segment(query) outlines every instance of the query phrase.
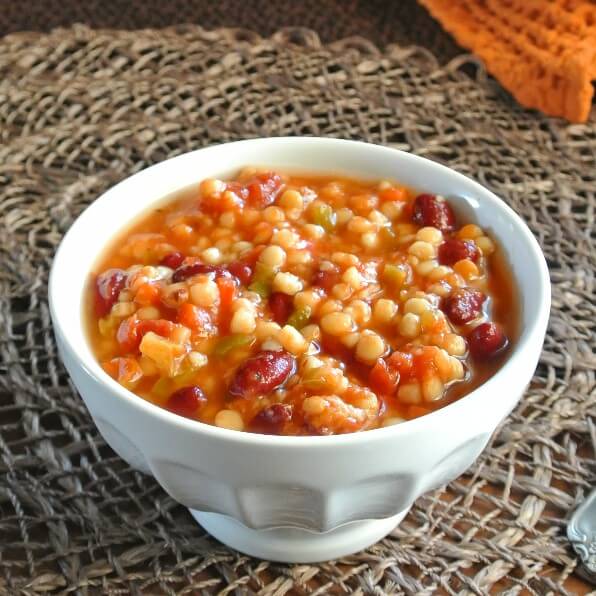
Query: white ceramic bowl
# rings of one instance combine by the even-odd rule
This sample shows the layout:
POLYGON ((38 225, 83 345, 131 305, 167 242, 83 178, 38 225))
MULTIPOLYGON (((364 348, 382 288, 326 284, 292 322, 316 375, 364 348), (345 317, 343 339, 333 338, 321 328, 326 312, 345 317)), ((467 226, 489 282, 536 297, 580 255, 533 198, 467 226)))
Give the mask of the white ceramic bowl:
POLYGON ((365 548, 390 532, 400 522, 418 495, 454 479, 472 464, 497 426, 518 402, 536 367, 546 328, 550 303, 550 286, 546 264, 537 242, 521 219, 494 194, 466 177, 432 161, 392 149, 359 142, 317 138, 272 138, 236 142, 194 151, 155 165, 121 182, 96 200, 69 229, 54 259, 49 287, 51 313, 61 357, 106 442, 132 466, 153 475, 172 497, 190 509, 201 525, 222 542, 246 553, 267 559, 290 562, 313 562, 337 557, 365 548), (179 417, 132 394, 107 375, 94 358, 82 326, 83 289, 93 263, 112 237, 142 212, 171 193, 211 176, 226 177, 245 165, 265 165, 272 168, 341 173, 356 177, 395 179, 414 188, 448 196, 458 213, 490 230, 504 248, 520 293, 523 327, 506 364, 484 384, 464 398, 436 412, 396 426, 340 436, 306 437, 268 436, 231 431, 179 417))

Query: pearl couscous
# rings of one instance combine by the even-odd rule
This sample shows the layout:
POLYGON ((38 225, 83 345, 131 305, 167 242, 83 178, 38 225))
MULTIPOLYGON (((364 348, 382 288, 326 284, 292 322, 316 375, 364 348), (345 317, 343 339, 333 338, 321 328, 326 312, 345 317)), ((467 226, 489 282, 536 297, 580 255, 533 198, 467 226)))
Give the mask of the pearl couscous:
POLYGON ((515 305, 511 281, 495 240, 476 224, 458 222, 448 200, 436 195, 414 193, 396 183, 359 181, 345 178, 256 173, 252 168, 231 181, 207 179, 148 214, 111 245, 91 277, 87 315, 92 348, 105 371, 125 387, 152 402, 178 414, 224 428, 272 434, 306 435, 346 433, 391 425, 426 414, 468 393, 499 369, 515 331, 515 305))

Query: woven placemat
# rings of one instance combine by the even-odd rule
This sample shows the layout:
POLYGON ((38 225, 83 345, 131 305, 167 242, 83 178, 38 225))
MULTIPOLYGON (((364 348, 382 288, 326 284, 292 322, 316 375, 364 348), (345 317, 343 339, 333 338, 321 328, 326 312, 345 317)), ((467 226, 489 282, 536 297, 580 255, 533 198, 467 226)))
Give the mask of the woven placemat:
POLYGON ((17 34, 0 40, 0 594, 62 593, 67 594, 332 594, 336 593, 415 594, 540 594, 568 592, 564 585, 579 564, 565 540, 565 521, 596 479, 596 438, 594 258, 594 212, 596 204, 596 124, 570 126, 519 108, 466 56, 441 67, 429 53, 419 48, 390 47, 382 53, 361 38, 324 46, 310 30, 284 30, 267 40, 238 29, 206 32, 197 27, 128 32, 94 31, 80 27, 46 34, 17 34), (206 535, 184 508, 167 496, 153 479, 131 469, 103 443, 58 359, 48 313, 46 285, 53 252, 74 218, 103 191, 126 176, 160 160, 208 144, 250 137, 285 134, 321 135, 366 140, 401 148, 445 163, 485 184, 512 205, 527 221, 546 252, 553 283, 553 310, 544 352, 530 389, 475 466, 457 481, 418 500, 405 520, 390 536, 365 552, 326 564, 288 566, 255 560, 227 549, 206 535))

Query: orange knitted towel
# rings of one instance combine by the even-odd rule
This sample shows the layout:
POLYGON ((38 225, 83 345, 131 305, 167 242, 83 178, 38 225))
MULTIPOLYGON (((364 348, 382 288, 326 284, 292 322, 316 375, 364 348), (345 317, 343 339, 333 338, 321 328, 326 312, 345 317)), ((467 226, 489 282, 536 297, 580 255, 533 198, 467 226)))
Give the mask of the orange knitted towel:
POLYGON ((594 90, 592 82, 596 77, 596 3, 592 0, 419 0, 458 42, 482 58, 487 68, 522 105, 540 110, 549 115, 562 117, 574 122, 585 122, 589 116, 594 90))

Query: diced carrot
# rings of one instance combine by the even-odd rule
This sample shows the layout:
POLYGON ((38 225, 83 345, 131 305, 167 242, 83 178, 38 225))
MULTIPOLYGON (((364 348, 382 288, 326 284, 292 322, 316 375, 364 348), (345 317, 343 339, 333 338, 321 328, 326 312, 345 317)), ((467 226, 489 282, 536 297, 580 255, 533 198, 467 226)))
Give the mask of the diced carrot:
POLYGON ((139 287, 134 298, 135 302, 143 306, 149 306, 158 304, 160 300, 160 292, 159 288, 155 285, 150 283, 145 283, 139 287))
POLYGON ((132 385, 138 381, 142 376, 142 371, 136 359, 132 358, 115 358, 102 364, 102 366, 107 373, 120 383, 126 386, 132 385))
POLYGON ((390 187, 379 192, 379 198, 383 201, 403 201, 407 200, 407 192, 402 188, 390 187))
POLYGON ((118 358, 114 358, 114 359, 104 362, 101 365, 105 372, 114 379, 117 380, 118 378, 118 373, 119 369, 118 358))

